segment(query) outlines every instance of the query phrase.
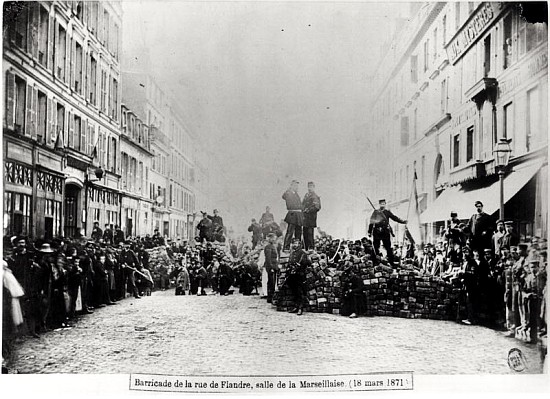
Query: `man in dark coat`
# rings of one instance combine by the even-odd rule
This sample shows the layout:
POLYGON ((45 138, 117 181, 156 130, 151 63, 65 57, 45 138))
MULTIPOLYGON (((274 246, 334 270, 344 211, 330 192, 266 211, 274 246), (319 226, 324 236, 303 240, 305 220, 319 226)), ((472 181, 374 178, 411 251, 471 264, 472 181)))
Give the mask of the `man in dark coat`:
POLYGON ((221 216, 219 216, 219 213, 217 209, 214 209, 213 214, 214 212, 214 216, 210 216, 209 214, 208 218, 212 221, 212 231, 213 239, 220 242, 224 242, 224 227, 223 220, 221 216))
POLYGON ((252 232, 252 249, 254 249, 261 240, 262 236, 262 228, 260 224, 256 222, 256 221, 255 217, 251 220, 251 224, 248 228, 248 232, 252 232))
POLYGON ((484 212, 483 211, 483 203, 480 201, 476 201, 475 204, 477 211, 470 219, 468 225, 470 232, 470 246, 472 250, 477 250, 483 253, 484 248, 491 248, 491 241, 493 229, 493 221, 490 215, 484 212))
POLYGON ((303 230, 305 250, 309 250, 314 248, 314 228, 317 227, 316 220, 317 222, 317 214, 321 207, 320 197, 315 192, 315 184, 312 182, 308 182, 308 191, 305 195, 302 202, 303 216, 303 230))
POLYGON ((270 207, 266 205, 266 210, 262 215, 259 221, 260 225, 262 226, 264 239, 266 239, 269 233, 270 232, 266 231, 266 227, 269 223, 274 222, 274 217, 272 213, 270 211, 270 207))
POLYGON ((125 239, 125 237, 124 233, 121 229, 120 226, 116 225, 115 227, 114 238, 113 236, 114 245, 117 245, 121 243, 124 243, 125 239))
POLYGON ((304 302, 306 298, 306 279, 307 269, 311 262, 309 260, 306 252, 301 247, 301 241, 295 238, 292 243, 292 250, 290 253, 288 263, 287 277, 284 284, 287 285, 291 291, 295 307, 290 312, 302 315, 304 302))
POLYGON ((212 221, 208 218, 208 216, 206 212, 202 212, 203 217, 196 227, 199 231, 199 238, 201 243, 205 241, 212 241, 212 235, 213 225, 212 221))
POLYGON ((298 189, 299 181, 293 180, 289 188, 285 192, 282 197, 286 201, 287 214, 284 220, 287 224, 287 228, 284 241, 283 251, 289 251, 291 241, 293 237, 301 241, 302 233, 303 217, 301 200, 297 191, 298 189))
POLYGON ((513 222, 511 221, 507 221, 504 223, 505 227, 505 232, 501 239, 501 248, 505 248, 509 249, 513 246, 517 246, 519 244, 519 240, 518 236, 514 233, 513 226, 513 222))
POLYGON ((110 225, 107 223, 106 222, 105 227, 103 234, 103 239, 106 244, 112 244, 113 242, 113 234, 112 225, 110 225))
POLYGON ((279 270, 278 261, 278 256, 277 249, 275 245, 277 239, 275 234, 269 234, 267 238, 268 242, 264 249, 265 261, 264 266, 266 270, 268 276, 267 285, 267 302, 270 303, 272 302, 273 295, 275 291, 275 287, 276 277, 279 270))
POLYGON ((96 242, 103 238, 103 231, 99 226, 99 221, 98 223, 97 221, 93 223, 93 227, 91 235, 91 238, 96 242))
POLYGON ((343 272, 343 287, 342 291, 343 295, 342 302, 342 315, 354 318, 364 313, 366 309, 366 297, 364 291, 365 288, 363 280, 359 275, 359 271, 357 265, 351 265, 343 272))
POLYGON ((402 224, 406 224, 408 222, 399 218, 392 213, 392 212, 385 208, 387 200, 383 199, 379 201, 380 208, 372 213, 369 224, 368 235, 373 237, 373 244, 376 255, 380 256, 379 247, 381 242, 382 243, 387 253, 387 259, 392 265, 394 260, 393 251, 391 243, 391 236, 393 233, 389 224, 389 219, 390 219, 402 224))

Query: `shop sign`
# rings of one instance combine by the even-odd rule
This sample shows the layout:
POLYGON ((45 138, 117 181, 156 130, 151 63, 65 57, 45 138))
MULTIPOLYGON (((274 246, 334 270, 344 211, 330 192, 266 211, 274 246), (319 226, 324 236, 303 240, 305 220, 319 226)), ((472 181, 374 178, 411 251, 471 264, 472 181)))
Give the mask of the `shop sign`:
POLYGON ((515 71, 507 80, 503 81, 499 84, 499 96, 503 96, 507 94, 536 75, 543 70, 547 68, 548 64, 548 54, 544 52, 532 58, 529 63, 523 65, 521 69, 515 71))
POLYGON ((498 15, 504 8, 502 2, 487 2, 482 4, 475 13, 471 16, 466 24, 460 29, 446 46, 447 55, 451 63, 455 64, 466 52, 485 32, 491 24, 492 22, 496 20, 498 15))
POLYGON ((466 109, 456 116, 453 116, 451 120, 451 128, 455 128, 469 121, 477 115, 477 108, 475 104, 470 106, 466 109))

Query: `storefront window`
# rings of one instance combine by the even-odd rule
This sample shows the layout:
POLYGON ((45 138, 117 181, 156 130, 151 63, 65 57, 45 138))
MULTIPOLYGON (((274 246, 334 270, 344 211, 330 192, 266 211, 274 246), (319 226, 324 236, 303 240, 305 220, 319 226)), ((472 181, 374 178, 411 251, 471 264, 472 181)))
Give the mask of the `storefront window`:
POLYGON ((31 206, 32 202, 32 197, 26 194, 10 192, 6 191, 4 194, 4 235, 10 235, 23 234, 28 235, 30 232, 31 206))

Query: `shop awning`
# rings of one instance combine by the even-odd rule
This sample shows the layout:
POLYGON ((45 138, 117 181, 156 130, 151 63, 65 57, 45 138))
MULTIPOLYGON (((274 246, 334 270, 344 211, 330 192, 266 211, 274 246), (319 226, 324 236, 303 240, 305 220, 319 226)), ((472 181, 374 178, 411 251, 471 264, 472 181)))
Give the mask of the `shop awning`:
MULTIPOLYGON (((450 218, 450 212, 453 211, 457 212, 460 219, 468 219, 475 211, 474 203, 478 200, 484 204, 484 211, 489 214, 493 214, 499 209, 500 203, 500 191, 499 180, 487 186, 473 190, 466 190, 460 185, 447 188, 420 216, 421 223, 428 223, 446 220, 450 218)), ((504 179, 504 203, 508 202, 517 193, 522 189, 541 168, 543 160, 536 160, 523 163, 515 167, 504 179)))

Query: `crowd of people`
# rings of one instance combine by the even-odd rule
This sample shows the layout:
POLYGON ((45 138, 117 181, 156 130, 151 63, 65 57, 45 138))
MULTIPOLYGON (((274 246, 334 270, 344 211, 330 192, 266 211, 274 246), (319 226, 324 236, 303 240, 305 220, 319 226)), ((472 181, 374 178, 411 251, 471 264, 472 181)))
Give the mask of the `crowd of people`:
MULTIPOLYGON (((456 319, 466 324, 483 324, 508 330, 509 334, 532 342, 546 333, 547 240, 535 236, 528 242, 520 242, 513 230, 513 222, 499 220, 494 223, 483 211, 483 203, 476 202, 476 213, 465 223, 452 211, 447 226, 434 244, 428 243, 420 247, 410 237, 401 244, 391 245, 390 219, 400 223, 407 223, 385 208, 385 201, 381 199, 370 220, 368 235, 358 240, 336 240, 320 230, 314 239, 312 232, 301 234, 304 220, 308 219, 307 229, 316 224, 316 215, 320 208, 320 199, 314 191, 315 185, 310 181, 307 195, 301 202, 296 190, 298 182, 294 181, 283 196, 287 204, 287 230, 284 236, 268 206, 257 224, 254 218, 250 227, 251 239, 225 239, 225 228, 217 209, 211 217, 205 212, 197 227, 198 234, 192 242, 168 239, 155 230, 152 236, 126 238, 118 226, 107 225, 103 231, 96 222, 90 239, 80 238, 32 242, 25 236, 4 237, 4 305, 3 336, 5 341, 22 333, 36 337, 50 329, 70 327, 77 315, 93 313, 98 308, 115 305, 129 295, 138 299, 156 289, 164 290, 175 286, 175 295, 208 295, 232 295, 237 287, 242 295, 259 295, 271 304, 278 289, 288 288, 294 301, 291 312, 301 315, 307 306, 307 288, 306 277, 313 260, 323 267, 332 267, 343 272, 343 313, 353 318, 363 314, 365 288, 359 274, 358 264, 365 261, 395 269, 404 268, 417 270, 421 274, 438 276, 461 289, 461 302, 456 319), (279 281, 282 268, 285 272, 283 281, 279 281)), ((3 347, 8 351, 10 346, 8 341, 3 347)))

